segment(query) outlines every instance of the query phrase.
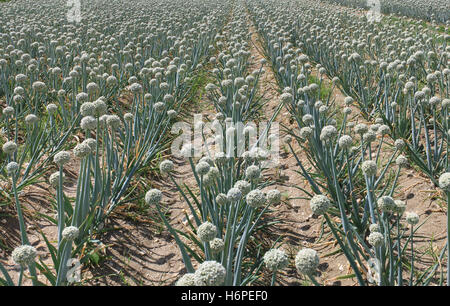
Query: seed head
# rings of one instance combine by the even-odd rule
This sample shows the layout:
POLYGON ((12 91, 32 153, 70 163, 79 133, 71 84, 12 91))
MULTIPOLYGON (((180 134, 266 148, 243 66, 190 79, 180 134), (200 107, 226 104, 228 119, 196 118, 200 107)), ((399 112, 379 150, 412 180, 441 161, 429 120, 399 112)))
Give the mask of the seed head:
POLYGON ((316 271, 317 268, 319 264, 319 257, 316 251, 312 249, 306 248, 304 248, 297 253, 295 260, 295 265, 299 273, 306 275, 313 275, 316 271))
POLYGON ((215 261, 204 261, 195 272, 195 285, 200 286, 219 286, 223 284, 225 280, 226 272, 225 268, 219 263, 215 261))
POLYGON ((19 167, 18 163, 14 162, 9 162, 6 167, 6 171, 9 176, 11 176, 15 175, 19 168, 19 167))
POLYGON ((445 172, 447 173, 442 174, 439 179, 439 187, 445 192, 450 192, 450 172, 445 172))
POLYGON ((281 199, 281 193, 277 189, 273 189, 268 191, 266 197, 267 195, 267 202, 270 204, 276 204, 280 203, 281 199))
POLYGON ((228 203, 228 199, 227 195, 223 194, 224 193, 219 193, 216 197, 216 203, 219 205, 226 205, 228 203))
POLYGON ((54 157, 54 161, 58 166, 62 166, 70 161, 70 152, 65 151, 61 151, 61 152, 56 153, 54 157))
MULTIPOLYGON (((49 180, 50 184, 54 187, 57 187, 59 185, 60 173, 59 171, 52 173, 49 178, 49 180)), ((63 172, 63 181, 64 183, 65 176, 63 172)))
POLYGON ((395 210, 395 202, 393 198, 389 196, 381 196, 377 201, 378 206, 381 211, 384 212, 391 212, 395 210))
POLYGON ((364 161, 361 167, 364 174, 368 176, 372 176, 376 175, 377 171, 377 166, 376 162, 371 160, 366 160, 368 161, 364 161))
POLYGON ((288 266, 289 262, 288 256, 286 254, 283 250, 277 249, 270 249, 270 250, 266 252, 263 258, 264 263, 266 266, 270 271, 274 271, 281 270, 288 266))
POLYGON ((161 162, 159 167, 160 171, 163 174, 167 174, 174 170, 174 165, 172 161, 168 160, 165 160, 161 162))
POLYGON ((7 141, 7 142, 3 144, 2 149, 4 153, 9 154, 9 155, 15 153, 17 149, 17 144, 15 142, 11 141, 7 141))
POLYGON ((62 238, 68 241, 72 241, 76 239, 77 238, 79 234, 79 230, 77 227, 73 226, 69 226, 65 228, 64 229, 62 232, 62 238))
POLYGON ((33 263, 37 255, 36 249, 33 247, 29 245, 23 245, 14 249, 12 253, 12 258, 15 263, 20 265, 23 267, 27 266, 33 263))
POLYGON ((413 212, 407 212, 406 215, 406 222, 411 225, 416 225, 419 221, 419 217, 417 213, 413 212))
POLYGON ((252 166, 247 167, 246 172, 246 179, 251 180, 259 179, 260 177, 261 172, 258 166, 254 165, 250 165, 252 166))
POLYGON ((263 206, 267 201, 267 199, 265 195, 261 190, 256 189, 251 191, 247 194, 246 199, 247 204, 251 207, 256 208, 263 206))
POLYGON ((202 161, 201 161, 196 165, 195 169, 197 173, 201 176, 202 176, 207 174, 210 168, 210 164, 206 162, 202 161))
POLYGON ((251 188, 251 184, 248 182, 244 180, 239 180, 234 184, 234 188, 238 188, 241 192, 243 196, 247 195, 250 192, 251 188))
POLYGON ((195 274, 193 273, 189 273, 185 274, 177 281, 175 285, 178 286, 195 286, 195 274))
POLYGON ((310 205, 311 209, 315 215, 324 215, 331 205, 329 198, 323 195, 315 195, 310 201, 310 205))
POLYGON ((213 224, 207 221, 207 222, 202 223, 198 228, 197 231, 197 235, 201 241, 206 243, 207 242, 211 241, 216 237, 217 233, 217 227, 213 224))
POLYGON ((156 189, 150 189, 145 195, 145 200, 146 204, 151 205, 160 203, 160 202, 162 198, 162 193, 160 190, 156 189))
POLYGON ((74 155, 80 158, 83 158, 87 156, 91 153, 91 149, 89 145, 88 144, 83 142, 75 146, 75 147, 73 150, 74 155))
POLYGON ((223 240, 219 238, 215 238, 209 242, 210 248, 212 252, 212 253, 217 254, 223 251, 225 245, 223 240))
POLYGON ((382 245, 384 241, 384 235, 379 232, 373 232, 368 236, 368 240, 369 244, 373 246, 374 247, 378 247, 382 245))

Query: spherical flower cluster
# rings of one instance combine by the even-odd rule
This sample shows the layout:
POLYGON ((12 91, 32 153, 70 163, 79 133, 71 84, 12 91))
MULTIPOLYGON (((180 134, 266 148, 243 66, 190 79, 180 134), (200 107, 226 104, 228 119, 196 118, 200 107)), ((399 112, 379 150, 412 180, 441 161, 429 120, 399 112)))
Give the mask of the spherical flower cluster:
POLYGON ((169 119, 173 119, 177 116, 177 112, 174 110, 169 110, 168 109, 167 114, 169 118, 169 119))
POLYGON ((19 167, 18 163, 14 162, 9 162, 6 167, 6 171, 9 176, 12 176, 18 171, 19 167))
POLYGON ((193 273, 188 273, 184 275, 176 282, 175 286, 195 286, 195 274, 193 273))
POLYGON ((320 136, 320 140, 327 142, 331 141, 337 134, 337 130, 334 126, 330 125, 323 127, 320 136))
POLYGON ((119 117, 116 115, 109 115, 108 117, 107 115, 106 121, 107 125, 111 127, 111 129, 117 129, 120 125, 121 121, 119 117))
POLYGON ((174 165, 172 161, 168 160, 165 160, 161 162, 159 167, 160 171, 163 174, 167 174, 174 170, 174 165))
POLYGON ((370 143, 376 140, 376 134, 374 132, 370 131, 369 131, 363 134, 363 140, 368 143, 370 143))
POLYGON ((2 112, 6 117, 12 116, 14 113, 14 108, 10 106, 8 106, 4 108, 2 112))
POLYGON ((376 162, 371 160, 368 160, 363 162, 361 167, 364 174, 368 176, 372 176, 376 175, 377 171, 377 166, 376 162))
POLYGON ((395 210, 395 202, 393 198, 389 196, 382 196, 377 200, 378 208, 383 212, 390 212, 395 210))
POLYGON ((351 105, 354 101, 354 99, 352 97, 348 96, 346 98, 345 96, 344 102, 347 106, 351 105))
POLYGON ((347 135, 344 135, 339 138, 339 146, 343 149, 349 149, 352 145, 352 141, 353 143, 352 137, 347 135))
POLYGON ((100 117, 106 114, 107 112, 107 106, 104 100, 100 98, 99 99, 93 102, 94 108, 94 114, 96 117, 100 117))
POLYGON ((90 148, 91 149, 91 153, 94 153, 95 152, 97 147, 97 143, 96 139, 92 138, 88 138, 84 140, 83 143, 87 144, 90 148))
POLYGON ((406 157, 403 155, 399 155, 396 160, 396 164, 400 167, 404 167, 404 166, 408 165, 408 161, 406 157))
POLYGON ((212 253, 217 254, 223 251, 225 245, 223 239, 217 238, 215 238, 209 242, 210 250, 211 248, 212 253))
POLYGON ((295 258, 295 265, 299 273, 306 275, 313 275, 315 272, 319 264, 319 257, 316 251, 312 249, 306 248, 304 248, 298 252, 295 258))
POLYGON ((242 198, 242 194, 241 190, 235 187, 232 187, 227 193, 227 197, 229 201, 233 202, 238 201, 242 198))
POLYGON ((349 107, 344 107, 343 112, 345 115, 350 115, 352 113, 352 109, 349 107))
POLYGON ((258 179, 260 176, 261 172, 258 166, 252 165, 248 167, 247 168, 245 172, 246 176, 247 179, 252 180, 258 179))
POLYGON ((406 203, 404 201, 400 200, 395 200, 395 205, 394 212, 396 212, 400 217, 403 214, 406 208, 406 203))
POLYGON ((162 193, 160 190, 156 189, 150 189, 145 195, 145 203, 149 205, 156 204, 160 203, 160 202, 162 198, 162 193))
POLYGON ((206 175, 210 169, 210 164, 206 162, 202 161, 201 161, 196 165, 195 169, 197 173, 201 176, 206 175))
POLYGON ((165 103, 160 101, 160 102, 155 103, 153 107, 154 109, 157 113, 162 113, 165 109, 165 105, 166 107, 165 103))
POLYGON ((142 90, 142 86, 138 83, 134 83, 130 85, 130 91, 136 94, 137 93, 141 92, 142 90))
POLYGON ((95 107, 94 103, 90 102, 86 102, 82 104, 80 108, 80 112, 82 116, 93 116, 95 112, 95 107))
POLYGON ((314 123, 314 121, 313 116, 309 114, 305 114, 302 118, 303 121, 305 125, 310 125, 314 123))
POLYGON ((215 261, 204 261, 195 272, 194 281, 195 279, 195 285, 200 286, 219 286, 223 284, 225 280, 226 272, 225 268, 219 263, 215 261))
POLYGON ((96 119, 92 116, 86 116, 81 119, 80 124, 81 129, 86 130, 92 130, 96 129, 97 125, 97 123, 96 119))
POLYGON ((45 91, 47 87, 45 83, 38 81, 37 81, 32 84, 33 91, 34 90, 35 90, 39 92, 45 91))
POLYGON ((217 204, 220 205, 226 205, 228 203, 228 199, 227 195, 223 194, 224 193, 219 193, 216 197, 215 199, 217 204))
POLYGON ((369 234, 368 239, 369 244, 373 246, 374 247, 378 247, 382 245, 384 241, 384 236, 379 232, 374 231, 369 234))
POLYGON ((64 229, 62 232, 62 238, 68 241, 72 241, 76 239, 77 238, 79 234, 79 230, 77 227, 73 226, 69 226, 65 228, 64 229))
POLYGON ((402 139, 397 139, 396 141, 395 139, 394 146, 395 146, 397 150, 403 150, 403 148, 404 148, 406 144, 405 143, 402 139))
POLYGON ((211 167, 208 173, 206 174, 209 176, 214 179, 218 178, 220 176, 220 172, 218 168, 216 167, 211 167))
POLYGON ((37 255, 36 249, 33 247, 29 245, 23 245, 14 249, 12 253, 12 257, 13 261, 17 264, 19 264, 23 267, 24 267, 33 263, 37 255))
POLYGON ((281 199, 281 193, 277 189, 273 189, 268 191, 266 196, 267 198, 267 202, 270 204, 276 204, 280 203, 281 199))
POLYGON ((323 195, 315 195, 310 201, 310 207, 314 214, 315 215, 321 215, 325 214, 330 207, 331 205, 329 198, 323 195))
POLYGON ((299 134, 300 138, 305 139, 307 139, 312 135, 313 131, 310 127, 303 127, 302 129, 301 127, 299 134))
POLYGON ((58 109, 57 105, 56 105, 52 103, 51 103, 47 105, 46 108, 46 109, 49 114, 50 115, 54 115, 52 114, 56 113, 57 109, 58 109))
POLYGON ((38 122, 39 118, 35 115, 34 114, 30 114, 26 116, 25 119, 26 124, 32 125, 38 122))
POLYGON ((378 130, 378 133, 381 135, 386 135, 390 133, 390 130, 388 126, 386 125, 381 125, 378 130))
MULTIPOLYGON (((49 181, 52 186, 55 187, 59 185, 60 173, 59 171, 52 173, 49 178, 49 181)), ((63 173, 63 181, 64 183, 65 176, 63 173)))
POLYGON ((206 221, 199 226, 197 230, 197 235, 201 241, 206 243, 207 242, 211 241, 216 237, 217 233, 217 227, 213 224, 207 221, 206 221))
POLYGON ((354 129, 356 133, 361 135, 365 134, 368 130, 368 126, 366 124, 362 123, 358 124, 357 124, 354 129))
POLYGON ((447 173, 442 174, 439 179, 439 187, 445 192, 450 192, 450 172, 445 172, 447 173))
POLYGON ((9 154, 13 154, 17 149, 17 144, 15 142, 11 141, 7 141, 7 142, 3 144, 2 149, 4 153, 9 154))
POLYGON ((411 225, 416 225, 419 221, 419 217, 417 213, 413 212, 407 212, 406 215, 406 222, 411 225))
POLYGON ((251 188, 251 184, 248 182, 244 180, 238 180, 234 185, 234 187, 239 189, 244 197, 246 195, 250 192, 251 188))
POLYGON ((247 194, 246 199, 247 204, 251 207, 256 208, 263 206, 267 201, 266 195, 260 190, 258 189, 256 189, 251 191, 247 194))
POLYGON ((83 142, 75 146, 75 147, 73 150, 74 155, 80 158, 83 158, 87 156, 91 153, 91 149, 89 145, 88 144, 83 142))
POLYGON ((292 101, 293 97, 291 93, 283 93, 280 97, 281 102, 284 103, 288 103, 292 101))
POLYGON ((275 271, 280 270, 288 266, 289 262, 288 256, 286 254, 283 250, 277 249, 272 249, 268 251, 264 255, 263 259, 264 263, 266 266, 270 271, 275 271))
POLYGON ((54 157, 54 161, 58 166, 62 166, 70 161, 70 152, 65 151, 61 151, 61 152, 56 153, 54 157))

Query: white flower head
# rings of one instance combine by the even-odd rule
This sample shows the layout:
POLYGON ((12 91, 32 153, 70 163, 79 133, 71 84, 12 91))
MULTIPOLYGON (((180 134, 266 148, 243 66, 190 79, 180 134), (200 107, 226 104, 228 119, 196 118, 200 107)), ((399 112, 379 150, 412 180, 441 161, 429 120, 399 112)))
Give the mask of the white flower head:
POLYGON ((439 179, 439 187, 445 192, 450 192, 450 172, 445 172, 447 173, 442 174, 439 179))
POLYGON ((369 234, 368 239, 369 244, 373 246, 374 247, 378 247, 382 245, 384 241, 384 237, 380 232, 374 231, 369 234))
POLYGON ((178 286, 195 286, 195 274, 193 273, 186 273, 188 274, 184 274, 180 279, 179 278, 175 285, 178 286))
POLYGON ((219 286, 223 284, 225 280, 226 272, 225 268, 219 263, 215 261, 204 261, 195 272, 195 284, 199 286, 219 286))
POLYGON ((66 240, 71 241, 75 240, 78 236, 79 234, 79 230, 77 227, 73 226, 69 226, 65 228, 64 229, 62 232, 62 238, 66 240))
POLYGON ((150 189, 145 195, 145 200, 146 204, 150 205, 154 204, 158 204, 162 199, 162 193, 160 190, 156 189, 150 189))
POLYGON ((202 242, 207 242, 211 241, 216 237, 217 233, 217 227, 213 224, 207 221, 206 221, 199 226, 197 230, 197 235, 202 242))
POLYGON ((277 249, 270 249, 270 250, 266 252, 263 258, 264 263, 269 270, 271 271, 275 271, 283 269, 288 266, 289 262, 288 256, 287 255, 283 250, 277 249))
POLYGON ((210 248, 212 252, 212 253, 217 254, 223 251, 224 249, 225 244, 223 240, 224 239, 217 238, 215 238, 209 242, 210 248))
POLYGON ((37 252, 35 248, 29 245, 23 245, 14 249, 12 253, 12 258, 15 263, 20 265, 23 267, 27 266, 33 263, 37 255, 37 252))
POLYGON ((315 272, 319 264, 319 257, 316 251, 312 249, 306 248, 304 248, 297 253, 295 260, 295 265, 299 273, 306 275, 313 275, 315 272))
POLYGON ((267 199, 265 195, 261 190, 257 189, 256 189, 249 192, 246 197, 246 201, 248 205, 254 208, 257 208, 262 206, 266 204, 267 200, 267 199))
POLYGON ((310 207, 314 214, 317 215, 321 215, 325 214, 331 205, 329 198, 324 195, 315 195, 310 201, 310 207))

